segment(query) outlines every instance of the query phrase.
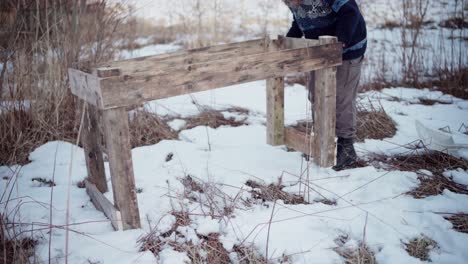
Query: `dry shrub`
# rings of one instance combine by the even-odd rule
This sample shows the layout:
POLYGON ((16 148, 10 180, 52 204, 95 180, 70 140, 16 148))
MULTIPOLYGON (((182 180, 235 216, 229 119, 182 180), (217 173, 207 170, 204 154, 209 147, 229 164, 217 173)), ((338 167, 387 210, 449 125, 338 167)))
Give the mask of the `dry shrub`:
POLYGON ((436 76, 435 80, 430 81, 423 84, 423 86, 428 87, 435 87, 444 93, 449 94, 462 99, 468 99, 468 67, 461 65, 461 67, 453 69, 440 69, 436 72, 436 76))
POLYGON ((462 17, 451 17, 449 18, 444 20, 439 23, 440 28, 441 27, 453 29, 463 29, 468 28, 468 21, 466 20, 462 17))
POLYGON ((380 156, 373 156, 371 163, 378 167, 381 163, 385 169, 392 169, 402 171, 409 171, 416 172, 420 181, 420 184, 417 188, 407 193, 415 198, 419 199, 441 194, 446 189, 456 193, 464 194, 468 194, 468 186, 457 183, 446 177, 443 174, 445 170, 454 170, 460 168, 465 170, 468 169, 468 162, 465 160, 457 158, 441 152, 434 152, 426 151, 422 154, 415 153, 407 155, 400 155, 392 157, 380 156), (422 170, 426 170, 432 173, 432 175, 428 175, 420 171, 422 170))
POLYGON ((25 238, 12 240, 7 237, 6 224, 4 221, 4 215, 1 215, 0 222, 0 264, 24 264, 31 263, 30 258, 35 255, 35 246, 37 245, 37 241, 29 238, 25 238))
POLYGON ((379 139, 390 138, 395 135, 397 130, 396 125, 392 118, 388 116, 388 115, 382 106, 376 107, 372 104, 367 108, 360 106, 358 106, 357 118, 356 129, 357 127, 356 140, 361 142, 367 139, 379 139))
POLYGON ((453 227, 453 229, 459 232, 465 233, 468 234, 468 214, 462 213, 458 214, 452 214, 454 215, 444 217, 444 218, 452 223, 453 227))
POLYGON ((248 113, 248 110, 241 108, 231 108, 224 110, 215 110, 207 107, 203 107, 203 111, 199 114, 195 116, 189 117, 185 119, 186 123, 185 129, 190 129, 194 128, 198 126, 207 126, 213 128, 217 128, 221 126, 226 126, 237 127, 245 125, 245 120, 238 121, 234 118, 226 118, 222 112, 226 112, 237 113, 243 114, 248 113))
POLYGON ((165 121, 160 118, 155 114, 145 110, 136 110, 131 114, 130 123, 131 144, 133 148, 142 146, 153 145, 158 143, 163 140, 168 140, 177 139, 177 133, 168 126, 165 121))
POLYGON ((238 256, 239 264, 267 264, 268 262, 264 257, 259 254, 258 253, 253 247, 253 246, 249 247, 242 245, 236 245, 233 247, 233 251, 236 252, 237 256, 238 256))
POLYGON ((26 163, 28 155, 33 149, 48 141, 55 140, 69 141, 76 138, 82 107, 70 92, 67 71, 70 67, 88 69, 100 62, 114 59, 114 46, 117 28, 125 15, 125 9, 118 5, 107 5, 105 0, 100 1, 88 10, 72 4, 80 1, 50 1, 45 5, 46 1, 27 1, 5 0, 6 5, 15 6, 12 23, 0 23, 0 31, 2 36, 0 51, 3 55, 0 63, 7 66, 0 71, 0 100, 12 102, 20 106, 2 110, 1 118, 0 151, 0 164, 26 163), (37 4, 39 9, 35 10, 37 4))
POLYGON ((431 261, 431 260, 429 256, 430 251, 437 248, 437 242, 428 237, 424 235, 420 236, 422 237, 415 238, 410 241, 407 243, 405 243, 406 250, 410 256, 412 256, 419 259, 423 261, 431 261))
POLYGON ((251 193, 253 199, 262 200, 262 202, 269 201, 283 200, 284 204, 307 204, 303 196, 288 193, 283 191, 284 187, 280 182, 277 184, 271 184, 267 185, 256 182, 252 180, 246 181, 246 185, 252 188, 251 193))
POLYGON ((343 244, 338 247, 334 248, 334 251, 344 259, 344 263, 347 264, 374 264, 378 263, 376 262, 374 254, 369 248, 366 244, 361 242, 358 247, 347 247, 343 244))
MULTIPOLYGON (((358 106, 357 118, 356 129, 357 127, 356 138, 357 141, 362 142, 366 139, 379 139, 390 138, 395 135, 397 130, 396 125, 392 118, 386 113, 382 106, 376 107, 372 104, 370 104, 369 108, 358 106)), ((301 121, 296 125, 292 127, 304 133, 309 133, 312 129, 312 122, 301 121)))
POLYGON ((207 235, 196 234, 200 240, 198 244, 194 244, 191 240, 187 240, 183 234, 177 231, 178 227, 190 225, 191 220, 187 212, 173 212, 172 214, 176 217, 176 221, 170 230, 164 233, 160 234, 155 230, 153 230, 148 234, 138 240, 141 252, 148 250, 158 257, 164 246, 169 246, 179 252, 185 252, 190 259, 192 263, 219 263, 226 264, 230 263, 229 253, 223 246, 219 239, 219 234, 215 233, 211 233, 207 235))
POLYGON ((233 216, 235 208, 243 208, 250 205, 242 196, 242 189, 233 197, 225 193, 222 189, 219 184, 212 182, 206 182, 196 178, 194 176, 188 175, 180 180, 184 187, 183 198, 195 202, 201 206, 206 216, 209 216, 214 219, 227 219, 233 216))
POLYGON ((450 104, 450 103, 437 100, 430 99, 424 98, 419 98, 419 104, 425 105, 427 106, 431 106, 437 104, 450 104))

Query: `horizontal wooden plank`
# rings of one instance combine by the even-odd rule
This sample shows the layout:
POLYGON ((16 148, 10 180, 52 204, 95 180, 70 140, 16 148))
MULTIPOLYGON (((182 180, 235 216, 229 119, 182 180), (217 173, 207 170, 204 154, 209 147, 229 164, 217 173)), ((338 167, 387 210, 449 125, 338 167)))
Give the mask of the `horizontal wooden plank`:
POLYGON ((86 180, 85 181, 86 191, 90 197, 93 204, 99 211, 103 212, 106 217, 110 220, 113 227, 116 231, 123 230, 123 225, 120 211, 117 210, 114 206, 97 188, 94 184, 86 180))
POLYGON ((342 58, 342 44, 336 43, 307 48, 268 52, 254 55, 242 56, 235 59, 230 58, 164 69, 163 73, 159 70, 149 70, 143 75, 139 74, 101 79, 101 86, 104 108, 112 108, 130 105, 158 99, 218 88, 236 84, 276 77, 281 77, 293 73, 307 72, 319 69, 340 65, 342 58))
POLYGON ((103 64, 98 67, 97 71, 103 71, 108 68, 118 68, 121 75, 128 75, 132 76, 145 74, 170 67, 199 63, 216 60, 256 54, 265 52, 265 46, 269 44, 270 40, 267 38, 260 39, 228 44, 181 51, 151 56, 142 57, 103 64))
POLYGON ((310 47, 319 46, 320 44, 319 40, 313 39, 297 38, 293 38, 281 36, 278 36, 277 42, 281 43, 281 46, 285 49, 291 49, 306 48, 310 47))
POLYGON ((308 155, 312 154, 311 151, 311 142, 312 135, 308 134, 305 133, 294 128, 288 127, 289 128, 285 128, 285 145, 288 147, 293 149, 297 151, 308 155))
POLYGON ((69 80, 71 88, 72 93, 81 99, 89 103, 98 107, 98 108, 102 107, 102 100, 100 86, 99 77, 74 69, 68 69, 69 80))

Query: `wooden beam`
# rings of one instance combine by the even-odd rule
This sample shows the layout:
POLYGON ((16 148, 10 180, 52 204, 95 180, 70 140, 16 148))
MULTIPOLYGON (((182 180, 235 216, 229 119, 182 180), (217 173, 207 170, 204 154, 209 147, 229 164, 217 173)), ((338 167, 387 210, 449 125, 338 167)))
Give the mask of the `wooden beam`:
POLYGON ((109 109, 103 111, 103 118, 109 161, 114 199, 114 204, 121 213, 122 217, 124 230, 139 228, 141 227, 134 176, 131 149, 128 114, 124 107, 123 108, 109 109))
POLYGON ((101 86, 104 108, 112 108, 136 104, 152 100, 208 90, 253 81, 285 76, 292 73, 307 72, 327 67, 341 65, 341 44, 334 43, 315 47, 271 52, 239 57, 235 59, 230 58, 166 69, 162 72, 157 69, 148 70, 132 76, 127 75, 103 79, 101 81, 101 86))
POLYGON ((99 78, 96 76, 74 69, 68 69, 69 80, 71 88, 72 93, 81 99, 99 108, 103 107, 102 106, 102 98, 101 94, 99 78))
MULTIPOLYGON (((329 167, 335 165, 335 150, 336 146, 335 139, 336 113, 336 74, 337 70, 336 67, 329 67, 327 68, 320 69, 315 72, 315 89, 313 109, 314 121, 314 146, 313 153, 315 163, 322 167, 329 167)), ((319 38, 321 44, 330 43, 337 43, 337 38, 335 37, 324 36, 319 38)))
MULTIPOLYGON (((266 90, 267 112, 267 143, 274 146, 280 145, 284 145, 284 77, 283 76, 279 77, 266 79, 266 90)), ((272 41, 270 45, 265 48, 270 51, 274 51, 281 50, 283 43, 278 41, 272 41)))
POLYGON ((89 181, 96 185, 100 192, 104 193, 108 191, 104 165, 101 138, 101 134, 99 129, 99 125, 97 109, 92 105, 88 105, 85 115, 81 137, 81 141, 84 149, 89 181))
POLYGON ((297 38, 293 38, 281 36, 278 36, 278 40, 277 41, 281 43, 282 49, 291 49, 306 48, 310 47, 319 46, 321 41, 313 39, 297 38))
POLYGON ((103 64, 98 67, 99 70, 103 70, 107 68, 119 68, 122 76, 128 75, 133 76, 142 73, 152 72, 171 67, 187 65, 229 58, 234 59, 238 57, 256 54, 263 53, 265 44, 270 39, 266 38, 228 44, 181 51, 163 54, 113 62, 103 64))
POLYGON ((105 216, 110 220, 113 227, 116 231, 123 230, 122 220, 120 211, 117 210, 114 206, 98 189, 94 184, 86 180, 85 181, 86 191, 90 197, 91 201, 96 208, 98 210, 104 213, 105 216))
POLYGON ((307 134, 294 128, 288 127, 290 128, 285 128, 285 144, 286 146, 295 150, 302 153, 309 155, 311 154, 311 138, 312 138, 310 134, 307 134))

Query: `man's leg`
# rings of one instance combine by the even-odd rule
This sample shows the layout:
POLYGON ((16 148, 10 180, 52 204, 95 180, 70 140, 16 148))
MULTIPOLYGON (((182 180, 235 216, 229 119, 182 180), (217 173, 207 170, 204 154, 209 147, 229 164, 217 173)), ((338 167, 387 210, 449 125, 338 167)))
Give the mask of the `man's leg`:
POLYGON ((363 57, 352 60, 344 61, 342 65, 337 68, 337 92, 336 127, 336 134, 338 138, 337 151, 337 163, 334 169, 339 170, 354 166, 357 158, 353 145, 356 132, 356 120, 357 110, 356 101, 360 78, 361 72, 361 68, 363 57))

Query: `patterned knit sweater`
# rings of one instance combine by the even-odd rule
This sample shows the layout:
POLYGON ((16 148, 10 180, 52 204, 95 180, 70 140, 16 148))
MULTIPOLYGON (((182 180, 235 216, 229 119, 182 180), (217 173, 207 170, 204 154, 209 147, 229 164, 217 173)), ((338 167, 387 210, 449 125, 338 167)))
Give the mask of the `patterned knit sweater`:
POLYGON ((338 36, 338 40, 344 43, 343 54, 343 60, 349 60, 357 58, 365 54, 367 43, 367 34, 365 21, 357 5, 355 0, 304 0, 303 3, 297 6, 289 6, 294 16, 294 20, 287 36, 299 38, 304 37, 310 39, 318 39, 319 36, 326 35, 338 36))

